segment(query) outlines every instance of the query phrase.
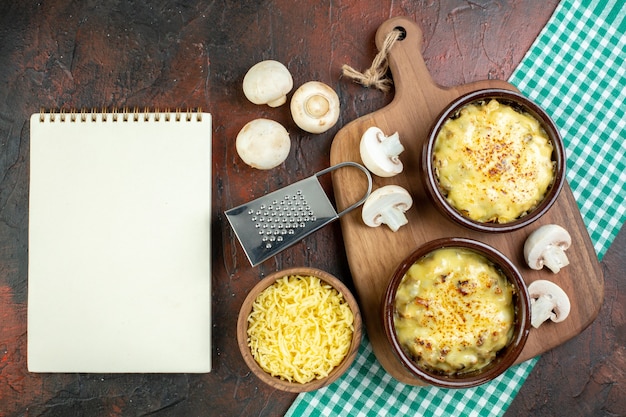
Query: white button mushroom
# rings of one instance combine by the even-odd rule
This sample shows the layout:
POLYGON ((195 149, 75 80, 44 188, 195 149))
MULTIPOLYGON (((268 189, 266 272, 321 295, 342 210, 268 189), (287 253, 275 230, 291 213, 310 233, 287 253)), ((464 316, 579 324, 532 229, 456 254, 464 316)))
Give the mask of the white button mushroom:
POLYGON ((529 293, 531 300, 531 325, 537 329, 543 322, 549 319, 557 323, 566 319, 570 311, 570 301, 566 293, 556 284, 550 281, 544 280, 538 280, 531 283, 528 288, 529 293))
POLYGON ((272 120, 262 118, 253 120, 245 125, 238 134, 236 140, 236 149, 238 154, 245 163, 254 168, 265 170, 273 168, 281 164, 287 157, 289 153, 291 144, 289 135, 286 129, 279 123, 272 120))
POLYGON ((385 223, 394 233, 402 226, 409 223, 404 213, 412 206, 413 201, 408 191, 401 187, 396 185, 388 185, 377 189, 368 197, 363 206, 362 211, 362 218, 366 226, 377 227, 385 223))
POLYGON ((527 263, 531 269, 540 270, 544 265, 550 269, 553 273, 558 273, 561 268, 568 265, 569 261, 565 252, 571 245, 571 238, 568 232, 561 226, 554 224, 549 224, 540 227, 531 233, 526 240, 524 246, 524 255, 527 263))
POLYGON ((400 173, 403 169, 403 165, 399 158, 399 154, 404 151, 404 147, 400 142, 398 132, 387 137, 379 127, 370 127, 364 133, 361 138, 360 145, 360 152, 361 158, 365 166, 373 173, 381 177, 391 177, 400 173))
POLYGON ((243 90, 245 95, 252 103, 260 105, 265 104, 271 107, 277 107, 285 103, 287 99, 286 95, 290 92, 293 87, 293 80, 289 71, 282 63, 272 60, 266 60, 258 63, 251 67, 244 77, 243 84, 243 90))
POLYGON ((303 130, 313 134, 323 133, 335 125, 339 117, 340 109, 339 99, 335 91, 327 85, 318 81, 310 81, 300 86, 294 93, 290 105, 293 120, 303 130))

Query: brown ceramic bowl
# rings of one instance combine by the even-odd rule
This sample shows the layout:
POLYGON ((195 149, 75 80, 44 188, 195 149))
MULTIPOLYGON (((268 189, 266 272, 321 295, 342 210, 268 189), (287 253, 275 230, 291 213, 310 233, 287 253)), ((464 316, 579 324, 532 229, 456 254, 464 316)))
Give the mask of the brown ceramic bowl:
POLYGON ((394 272, 384 295, 382 309, 384 330, 394 352, 401 363, 416 377, 429 384, 449 388, 467 388, 477 386, 492 380, 508 369, 517 359, 524 347, 529 333, 530 325, 530 300, 526 286, 521 275, 513 263, 501 253, 492 247, 478 241, 464 238, 443 238, 425 243, 405 259, 394 272), (497 267, 508 279, 513 284, 514 290, 513 302, 515 314, 513 336, 509 343, 497 353, 496 357, 488 364, 477 371, 448 375, 418 365, 416 361, 403 349, 397 335, 394 318, 395 314, 395 301, 398 287, 408 269, 418 260, 436 250, 443 248, 465 248, 482 255, 497 267))
POLYGON ((438 117, 431 129, 423 149, 421 164, 426 192, 438 210, 455 222, 469 229, 484 232, 510 232, 526 226, 535 221, 548 211, 557 199, 565 181, 566 159, 563 141, 556 126, 548 114, 539 106, 519 93, 501 89, 485 89, 472 92, 457 99, 448 105, 438 117), (554 177, 543 199, 530 211, 524 215, 506 223, 482 222, 471 219, 452 206, 446 198, 439 184, 433 161, 433 151, 439 133, 446 121, 457 116, 462 108, 473 103, 485 102, 491 99, 496 99, 502 104, 506 104, 519 112, 527 114, 538 120, 553 145, 552 159, 554 164, 554 177))
POLYGON ((328 385, 337 379, 349 368, 356 356, 361 341, 362 331, 362 320, 359 308, 356 300, 349 290, 339 279, 324 271, 315 268, 299 267, 278 271, 261 280, 249 293, 243 303, 238 317, 237 328, 238 345, 243 358, 250 369, 261 381, 279 390, 290 392, 304 392, 313 391, 328 385), (306 383, 292 382, 270 375, 256 362, 248 345, 248 319, 253 307, 253 303, 261 292, 283 277, 292 275, 313 276, 330 285, 344 296, 354 316, 353 325, 354 329, 350 346, 346 355, 340 363, 323 379, 315 379, 306 383))

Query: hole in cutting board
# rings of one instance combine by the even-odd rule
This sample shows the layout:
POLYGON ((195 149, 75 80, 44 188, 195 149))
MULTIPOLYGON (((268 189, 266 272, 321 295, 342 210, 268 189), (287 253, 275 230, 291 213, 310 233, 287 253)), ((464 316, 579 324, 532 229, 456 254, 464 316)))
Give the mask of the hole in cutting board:
POLYGON ((406 32, 405 28, 401 27, 402 26, 398 26, 393 28, 395 29, 393 30, 397 30, 401 32, 400 36, 398 37, 398 41, 401 41, 405 39, 406 37, 406 32))

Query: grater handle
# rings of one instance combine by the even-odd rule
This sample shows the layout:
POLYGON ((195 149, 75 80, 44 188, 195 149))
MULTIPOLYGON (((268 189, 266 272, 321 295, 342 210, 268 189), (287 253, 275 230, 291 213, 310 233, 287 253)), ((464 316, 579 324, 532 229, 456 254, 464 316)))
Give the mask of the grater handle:
POLYGON ((327 168, 315 174, 316 177, 319 177, 323 175, 343 167, 350 166, 357 168, 363 172, 366 175, 368 183, 368 187, 366 192, 362 198, 353 204, 342 211, 343 212, 338 213, 338 217, 341 217, 351 211, 363 204, 369 196, 372 190, 372 178, 370 172, 363 166, 357 163, 349 161, 346 161, 327 168))

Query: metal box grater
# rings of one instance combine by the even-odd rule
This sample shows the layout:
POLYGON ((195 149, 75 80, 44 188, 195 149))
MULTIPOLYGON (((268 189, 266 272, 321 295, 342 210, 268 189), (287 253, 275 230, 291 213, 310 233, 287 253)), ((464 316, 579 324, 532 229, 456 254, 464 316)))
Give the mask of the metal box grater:
POLYGON ((251 264, 255 266, 361 205, 367 198, 371 192, 372 186, 372 179, 368 170, 361 165, 353 162, 344 162, 327 168, 311 176, 234 208, 227 210, 225 214, 245 252, 251 264), (361 199, 340 213, 336 211, 317 178, 337 169, 350 166, 358 168, 365 173, 368 183, 367 191, 361 199))

